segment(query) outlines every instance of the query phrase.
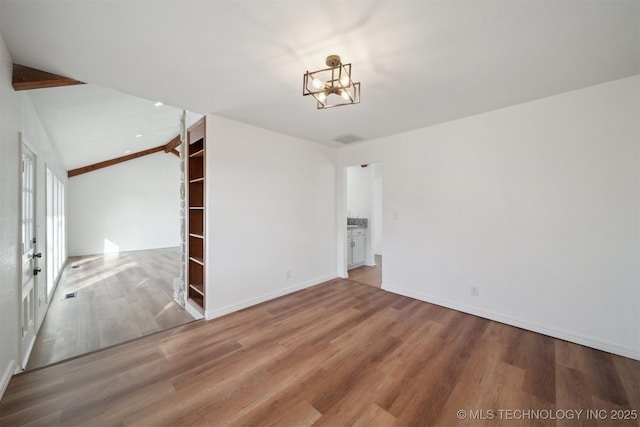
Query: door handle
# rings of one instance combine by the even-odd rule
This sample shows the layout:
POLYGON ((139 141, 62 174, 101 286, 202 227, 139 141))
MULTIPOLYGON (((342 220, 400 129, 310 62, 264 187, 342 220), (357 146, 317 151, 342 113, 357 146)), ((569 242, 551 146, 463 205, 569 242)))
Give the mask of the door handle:
POLYGON ((41 272, 41 268, 39 267, 37 267, 33 269, 33 274, 34 276, 38 275, 39 272, 41 272))
POLYGON ((35 252, 32 256, 32 258, 40 258, 42 257, 42 253, 40 252, 36 253, 35 252))

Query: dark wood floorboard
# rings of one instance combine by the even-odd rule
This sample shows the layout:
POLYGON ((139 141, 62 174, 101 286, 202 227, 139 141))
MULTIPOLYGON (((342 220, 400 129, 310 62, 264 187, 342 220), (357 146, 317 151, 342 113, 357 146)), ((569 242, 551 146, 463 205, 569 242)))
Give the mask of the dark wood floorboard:
POLYGON ((338 279, 213 320, 194 322, 98 352, 14 376, 0 405, 0 425, 93 425, 334 426, 638 426, 637 411, 633 420, 612 420, 612 414, 633 416, 640 407, 640 362, 530 332, 394 294, 355 281, 338 279), (581 416, 563 420, 556 414, 581 411, 581 416))
POLYGON ((173 278, 178 277, 181 266, 179 248, 166 248, 113 254, 76 257, 69 258, 52 298, 48 312, 38 334, 27 366, 28 370, 44 366, 184 324, 194 320, 192 316, 178 305, 173 299, 173 278), (77 293, 75 298, 65 299, 66 293, 77 293))

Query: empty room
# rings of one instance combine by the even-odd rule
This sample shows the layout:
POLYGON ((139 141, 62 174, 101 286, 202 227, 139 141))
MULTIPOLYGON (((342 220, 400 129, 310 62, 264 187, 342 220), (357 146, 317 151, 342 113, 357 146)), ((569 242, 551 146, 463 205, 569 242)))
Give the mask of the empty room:
POLYGON ((358 1, 0 0, 0 425, 425 426, 640 426, 640 1, 358 1))

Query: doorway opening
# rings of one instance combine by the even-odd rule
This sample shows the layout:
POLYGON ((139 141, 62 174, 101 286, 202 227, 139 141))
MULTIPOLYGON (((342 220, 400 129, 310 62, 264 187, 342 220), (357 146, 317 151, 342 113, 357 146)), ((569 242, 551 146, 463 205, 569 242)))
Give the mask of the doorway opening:
POLYGON ((378 287, 382 287, 383 238, 382 227, 382 187, 383 167, 382 163, 377 162, 347 167, 345 169, 344 193, 345 197, 345 214, 346 236, 345 243, 347 277, 352 280, 378 287))

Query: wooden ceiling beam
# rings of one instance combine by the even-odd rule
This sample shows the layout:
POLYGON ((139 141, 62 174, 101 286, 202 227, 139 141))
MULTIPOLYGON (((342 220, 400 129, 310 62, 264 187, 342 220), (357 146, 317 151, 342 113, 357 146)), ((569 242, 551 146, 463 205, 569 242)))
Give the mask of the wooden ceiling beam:
POLYGON ((100 169, 141 157, 155 153, 164 151, 165 145, 160 146, 156 147, 119 157, 105 161, 74 169, 68 171, 68 176, 69 178, 100 169))
POLYGON ((171 152, 171 151, 176 149, 181 143, 180 135, 178 135, 170 141, 165 145, 164 150, 167 153, 171 152))
POLYGON ((13 69, 12 84, 15 91, 47 88, 65 86, 84 84, 84 82, 47 72, 32 68, 17 64, 13 64, 13 69))

